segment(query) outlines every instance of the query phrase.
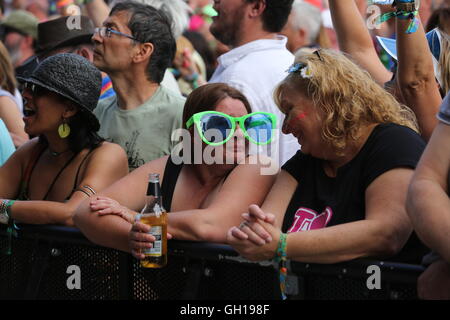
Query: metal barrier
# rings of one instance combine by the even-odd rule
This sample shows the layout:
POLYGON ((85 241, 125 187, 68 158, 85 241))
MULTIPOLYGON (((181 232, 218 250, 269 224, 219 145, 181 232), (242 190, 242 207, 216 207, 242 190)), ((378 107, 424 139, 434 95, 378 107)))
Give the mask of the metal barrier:
MULTIPOLYGON (((280 300, 280 294, 278 280, 278 272, 271 263, 254 263, 244 260, 228 245, 170 240, 169 245, 169 264, 163 269, 143 269, 131 255, 115 250, 94 245, 83 236, 78 229, 65 227, 21 225, 18 231, 18 237, 12 240, 12 255, 5 254, 8 243, 5 226, 0 226, 0 299, 117 300, 129 299, 138 300, 280 300), (69 285, 70 279, 75 273, 73 268, 78 268, 80 288, 69 285)), ((287 286, 292 299, 416 299, 416 280, 423 270, 422 266, 366 260, 356 260, 350 262, 331 265, 308 264, 292 262, 287 286), (369 289, 367 285, 368 277, 367 268, 372 265, 378 266, 381 276, 381 288, 369 289)))

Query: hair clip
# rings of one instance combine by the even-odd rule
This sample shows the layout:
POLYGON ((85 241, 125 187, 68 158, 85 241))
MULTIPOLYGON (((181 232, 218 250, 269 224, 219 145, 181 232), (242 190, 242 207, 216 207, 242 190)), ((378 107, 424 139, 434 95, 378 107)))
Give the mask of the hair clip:
POLYGON ((292 66, 291 65, 287 71, 289 73, 293 73, 297 72, 303 68, 306 67, 306 64, 302 63, 294 63, 292 66))
POLYGON ((286 71, 289 73, 297 73, 299 72, 302 78, 311 78, 312 76, 312 74, 307 64, 303 63, 295 63, 286 71))
POLYGON ((319 59, 323 62, 324 60, 321 55, 320 53, 321 49, 318 49, 312 53, 315 54, 316 54, 319 59))

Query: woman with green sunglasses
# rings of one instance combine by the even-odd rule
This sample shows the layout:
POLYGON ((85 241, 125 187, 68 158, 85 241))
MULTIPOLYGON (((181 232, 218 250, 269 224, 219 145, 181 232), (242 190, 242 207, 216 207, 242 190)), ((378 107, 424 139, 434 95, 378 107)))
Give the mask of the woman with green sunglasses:
POLYGON ((217 83, 204 85, 193 91, 187 99, 183 115, 184 132, 182 146, 184 163, 179 163, 174 154, 152 161, 137 169, 97 196, 82 204, 78 209, 74 218, 76 224, 90 240, 98 244, 129 252, 141 259, 140 249, 151 247, 154 238, 147 234, 148 226, 134 221, 135 215, 144 207, 144 203, 149 173, 160 173, 164 208, 169 212, 169 221, 168 232, 176 239, 225 243, 227 230, 240 221, 240 214, 247 209, 250 204, 261 204, 273 183, 275 175, 261 175, 263 166, 256 157, 248 156, 248 144, 269 145, 273 138, 272 131, 276 122, 273 114, 258 112, 252 112, 248 101, 239 91, 225 84, 217 83), (212 155, 212 162, 205 156, 212 155))

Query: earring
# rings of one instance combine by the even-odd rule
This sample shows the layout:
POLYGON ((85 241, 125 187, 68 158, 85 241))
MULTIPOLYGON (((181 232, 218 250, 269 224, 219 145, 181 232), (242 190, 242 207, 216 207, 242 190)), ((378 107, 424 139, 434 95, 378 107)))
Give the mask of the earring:
POLYGON ((58 129, 58 133, 61 138, 63 139, 67 138, 70 134, 70 126, 67 124, 65 119, 63 119, 63 123, 59 125, 58 129))

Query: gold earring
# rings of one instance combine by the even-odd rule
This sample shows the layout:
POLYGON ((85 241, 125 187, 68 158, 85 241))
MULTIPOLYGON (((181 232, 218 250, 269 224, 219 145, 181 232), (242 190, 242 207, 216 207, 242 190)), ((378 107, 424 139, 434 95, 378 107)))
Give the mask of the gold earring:
POLYGON ((70 134, 70 126, 66 123, 65 119, 63 119, 63 123, 59 125, 58 129, 58 133, 61 138, 63 139, 67 138, 70 134))

